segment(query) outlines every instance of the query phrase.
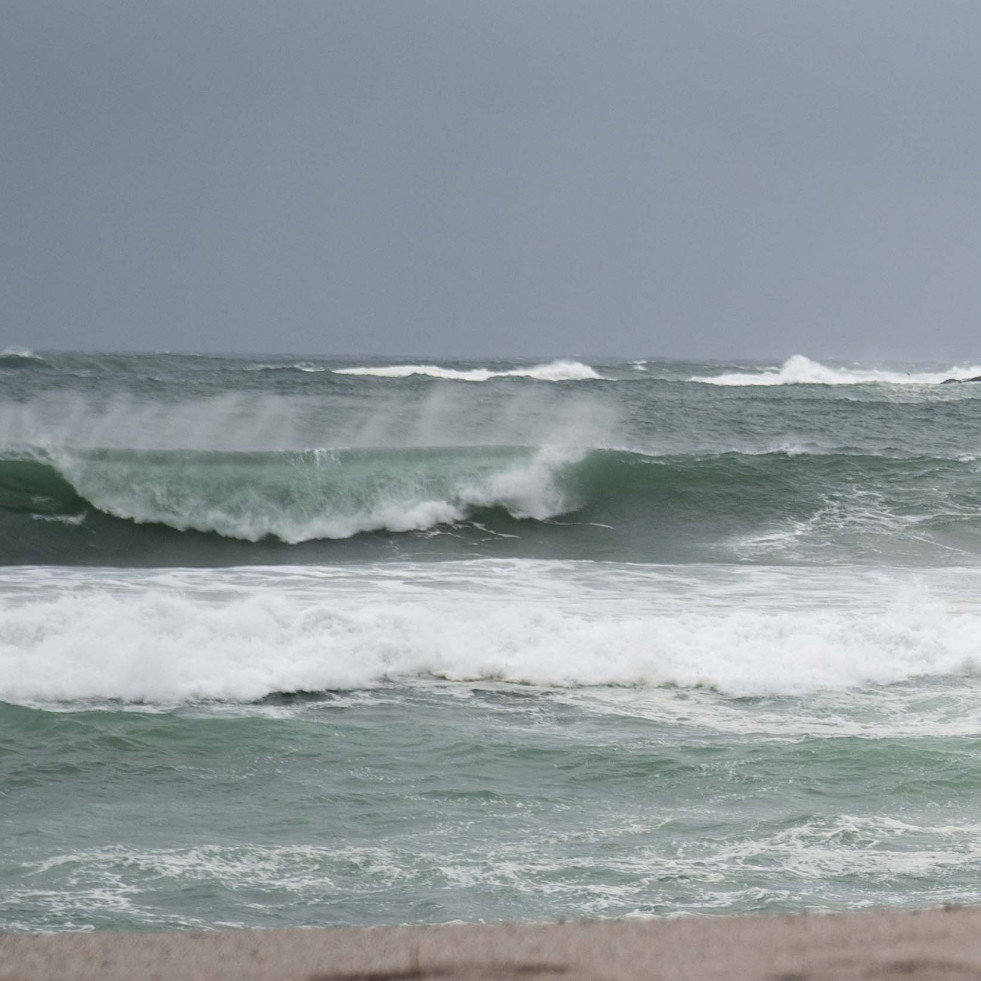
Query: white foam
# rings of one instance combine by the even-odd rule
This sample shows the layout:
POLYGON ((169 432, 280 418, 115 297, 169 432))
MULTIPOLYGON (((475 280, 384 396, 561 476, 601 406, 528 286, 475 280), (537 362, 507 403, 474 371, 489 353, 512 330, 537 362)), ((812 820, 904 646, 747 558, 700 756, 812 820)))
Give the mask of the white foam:
MULTIPOLYGON (((912 824, 888 816, 844 815, 811 817, 775 831, 766 821, 736 834, 705 836, 697 848, 666 849, 648 858, 654 880, 699 884, 685 904, 693 912, 731 911, 743 901, 758 911, 763 895, 772 903, 803 900, 804 907, 813 910, 883 904, 885 896, 919 905, 963 899, 964 884, 956 876, 976 874, 981 852, 981 827, 972 823, 952 825, 912 824), (918 892, 922 883, 930 883, 929 893, 918 892), (904 880, 919 886, 896 887, 904 880)), ((664 912, 678 908, 677 895, 669 891, 663 897, 664 912)), ((641 909, 651 910, 649 896, 641 909)))
POLYGON ((540 449, 530 460, 490 476, 483 481, 461 487, 459 494, 460 500, 468 507, 504 506, 513 517, 543 520, 565 513, 569 506, 565 494, 555 479, 565 467, 582 459, 585 451, 570 447, 547 447, 540 449))
MULTIPOLYGON (((787 694, 866 687, 976 672, 981 616, 979 604, 949 600, 917 586, 875 582, 867 571, 818 573, 817 569, 720 578, 714 570, 683 576, 653 568, 566 563, 473 562, 324 571, 277 570, 146 573, 39 570, 13 570, 0 581, 0 698, 18 702, 105 699, 166 704, 208 699, 247 701, 278 691, 368 688, 390 680, 482 680, 573 689, 594 686, 673 686, 716 689, 734 695, 787 694), (23 588, 33 575, 36 589, 23 588)), ((977 589, 978 570, 960 570, 946 585, 953 589, 977 589)))
MULTIPOLYGON (((4 919, 5 930, 29 932, 127 926, 162 929, 260 926, 272 916, 304 924, 311 913, 337 903, 338 896, 379 920, 380 902, 389 915, 401 915, 412 898, 453 890, 455 909, 472 889, 483 908, 549 910, 590 917, 678 915, 773 908, 815 910, 889 904, 925 906, 966 900, 967 883, 980 872, 981 826, 971 822, 941 824, 862 814, 804 816, 790 823, 764 815, 748 824, 737 819, 716 822, 707 834, 704 821, 666 818, 663 807, 632 807, 625 814, 604 812, 599 827, 581 820, 549 823, 540 836, 523 834, 527 821, 504 821, 492 838, 473 835, 472 819, 442 821, 436 836, 427 825, 369 845, 330 838, 321 843, 213 842, 157 848, 142 842, 80 847, 47 857, 20 857, 6 895, 8 911, 22 919, 4 919), (188 895, 221 898, 208 906, 172 900, 188 895)), ((501 807, 523 807, 510 799, 501 807)))
POLYGON ((691 381, 722 386, 771 386, 795 384, 850 385, 875 383, 901 385, 933 385, 941 383, 949 378, 965 379, 981 375, 981 365, 967 366, 955 366, 940 372, 905 372, 871 368, 840 368, 830 367, 798 354, 786 360, 781 366, 760 371, 691 377, 691 381))
POLYGON ((469 369, 453 369, 424 364, 409 364, 382 366, 371 366, 334 369, 335 374, 370 376, 388 378, 404 378, 416 375, 448 380, 482 382, 495 378, 516 377, 555 382, 564 381, 597 380, 602 378, 593 368, 580 362, 565 360, 557 360, 550 363, 502 371, 481 368, 469 369))

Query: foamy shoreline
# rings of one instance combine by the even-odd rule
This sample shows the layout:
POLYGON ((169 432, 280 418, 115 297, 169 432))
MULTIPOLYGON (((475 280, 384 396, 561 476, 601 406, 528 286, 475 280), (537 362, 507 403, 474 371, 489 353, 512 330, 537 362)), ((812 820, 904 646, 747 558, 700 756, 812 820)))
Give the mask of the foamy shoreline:
POLYGON ((29 935, 0 935, 0 980, 43 979, 47 981, 151 981, 393 981, 397 979, 563 979, 567 981, 651 979, 703 981, 753 979, 784 981, 912 978, 939 981, 981 977, 981 908, 951 908, 925 911, 889 911, 815 915, 768 915, 637 921, 583 921, 566 924, 528 924, 326 928, 297 930, 29 935))

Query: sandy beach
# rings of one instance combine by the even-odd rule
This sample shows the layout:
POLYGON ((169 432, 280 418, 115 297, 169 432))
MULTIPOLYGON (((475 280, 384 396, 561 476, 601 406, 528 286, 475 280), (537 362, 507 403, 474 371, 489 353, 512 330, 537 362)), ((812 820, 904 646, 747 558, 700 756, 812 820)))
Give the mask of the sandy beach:
POLYGON ((73 934, 0 937, 0 978, 4 981, 136 981, 395 981, 399 979, 582 979, 690 981, 802 981, 911 978, 926 981, 981 978, 981 908, 954 908, 928 911, 870 912, 822 915, 720 917, 646 921, 590 921, 542 925, 468 925, 251 931, 73 934))

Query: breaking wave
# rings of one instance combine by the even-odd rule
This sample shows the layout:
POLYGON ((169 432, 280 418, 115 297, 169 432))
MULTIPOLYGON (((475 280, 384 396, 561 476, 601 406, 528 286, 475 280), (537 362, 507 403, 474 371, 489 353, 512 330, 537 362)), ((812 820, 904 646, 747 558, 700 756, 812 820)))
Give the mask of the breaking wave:
POLYGON ((843 368, 831 367, 798 354, 788 358, 779 368, 769 368, 759 371, 729 373, 691 377, 691 381, 722 386, 771 386, 797 384, 842 385, 870 384, 923 385, 939 384, 950 378, 962 380, 981 375, 981 366, 955 366, 940 372, 907 372, 862 368, 843 368))
MULTIPOLYGON (((733 695, 791 694, 977 673, 980 618, 912 589, 865 609, 846 598, 829 606, 818 595, 795 609, 766 609, 754 593, 746 608, 720 602, 737 584, 689 581, 674 609, 657 602, 672 586, 663 573, 615 572, 602 584, 575 564, 546 567, 460 563, 443 567, 441 580, 424 565, 391 567, 389 572, 305 576, 299 569, 273 579, 258 568, 221 576, 170 571, 165 583, 122 580, 97 588, 46 590, 27 603, 7 595, 0 620, 0 699, 22 703, 101 699, 165 704, 200 700, 253 701, 279 692, 349 690, 411 680, 487 681, 569 688, 611 686, 711 688, 733 695)), ((851 595, 865 587, 852 581, 851 595)), ((837 587, 849 591, 847 576, 837 587)))
POLYGON ((481 382, 496 378, 525 378, 552 382, 567 381, 598 380, 602 377, 590 366, 576 361, 559 360, 531 367, 497 371, 488 368, 458 369, 445 368, 434 365, 414 364, 357 367, 334 369, 335 374, 379 377, 386 378, 404 378, 412 376, 425 376, 447 380, 481 382))
MULTIPOLYGON (((726 453, 701 456, 653 456, 633 451, 545 445, 540 447, 471 446, 248 452, 188 450, 9 450, 0 459, 0 531, 4 539, 3 561, 95 561, 100 554, 127 561, 146 561, 152 529, 209 536, 225 544, 226 562, 290 561, 289 546, 354 539, 351 549, 379 548, 407 534, 423 549, 419 535, 445 537, 424 547, 445 552, 452 539, 484 555, 492 539, 495 554, 628 559, 634 561, 886 561, 976 562, 981 556, 981 466, 976 459, 895 458, 853 454, 726 453)), ((185 555, 176 539, 167 548, 171 564, 196 564, 198 539, 188 539, 185 555)))
POLYGON ((480 447, 383 450, 336 449, 289 452, 149 451, 119 450, 63 451, 0 459, 0 509, 42 516, 72 516, 91 507, 107 515, 143 524, 162 524, 181 531, 194 530, 252 542, 271 536, 291 544, 314 539, 340 539, 375 530, 406 532, 459 521, 476 508, 501 508, 514 518, 546 519, 563 512, 570 505, 555 478, 582 455, 578 450, 559 447, 538 449, 480 447))

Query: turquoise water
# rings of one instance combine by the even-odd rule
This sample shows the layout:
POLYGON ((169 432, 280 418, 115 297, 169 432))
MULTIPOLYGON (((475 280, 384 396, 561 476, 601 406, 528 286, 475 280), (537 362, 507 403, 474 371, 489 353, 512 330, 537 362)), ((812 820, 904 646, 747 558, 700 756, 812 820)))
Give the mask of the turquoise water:
POLYGON ((981 862, 981 735, 980 386, 938 384, 978 366, 640 363, 434 363, 15 353, 0 361, 0 929, 33 931, 432 922, 920 906, 972 900, 981 862))

